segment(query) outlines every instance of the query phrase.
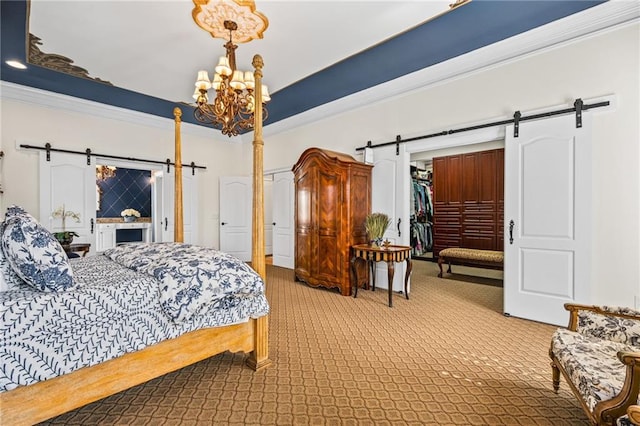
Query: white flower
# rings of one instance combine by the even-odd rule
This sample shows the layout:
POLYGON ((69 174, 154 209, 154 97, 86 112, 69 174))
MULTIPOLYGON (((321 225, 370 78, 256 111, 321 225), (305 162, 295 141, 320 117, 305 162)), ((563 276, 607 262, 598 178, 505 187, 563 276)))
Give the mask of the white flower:
POLYGON ((73 212, 65 209, 65 205, 64 204, 61 206, 52 213, 52 217, 57 218, 61 218, 62 226, 63 231, 66 231, 66 217, 70 217, 74 219, 76 223, 80 223, 80 213, 73 212))
POLYGON ((131 208, 127 208, 129 209, 126 209, 121 212, 121 216, 125 217, 126 216, 134 216, 138 218, 141 217, 140 213, 136 210, 131 208))

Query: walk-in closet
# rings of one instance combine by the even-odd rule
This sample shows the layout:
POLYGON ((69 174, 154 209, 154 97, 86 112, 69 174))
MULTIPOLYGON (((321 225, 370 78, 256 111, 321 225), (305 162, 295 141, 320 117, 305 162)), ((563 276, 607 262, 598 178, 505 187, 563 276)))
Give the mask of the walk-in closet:
POLYGON ((504 193, 504 140, 496 141, 422 152, 411 154, 410 223, 412 258, 419 260, 436 260, 439 251, 449 247, 461 247, 503 251, 504 193))

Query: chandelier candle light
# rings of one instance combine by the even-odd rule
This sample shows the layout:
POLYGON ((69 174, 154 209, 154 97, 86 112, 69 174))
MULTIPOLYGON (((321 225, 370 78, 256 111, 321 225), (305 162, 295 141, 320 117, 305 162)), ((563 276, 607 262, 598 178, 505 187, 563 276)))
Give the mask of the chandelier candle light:
MULTIPOLYGON (((195 84, 196 88, 193 97, 196 101, 194 116, 199 122, 211 124, 229 137, 238 135, 242 131, 253 129, 256 106, 255 79, 252 71, 243 72, 236 67, 235 51, 238 46, 233 41, 234 31, 238 38, 238 42, 246 42, 256 38, 262 38, 262 34, 268 25, 266 17, 256 11, 253 1, 232 2, 193 0, 196 5, 193 11, 193 18, 197 25, 209 32, 214 37, 225 37, 228 30, 228 41, 224 44, 226 55, 220 57, 211 81, 206 70, 199 71, 195 84), (215 97, 213 103, 209 103, 209 89, 215 90, 215 97), (225 19, 225 17, 233 17, 233 19, 225 19)), ((261 85, 263 121, 268 114, 264 105, 270 100, 267 86, 261 85)))

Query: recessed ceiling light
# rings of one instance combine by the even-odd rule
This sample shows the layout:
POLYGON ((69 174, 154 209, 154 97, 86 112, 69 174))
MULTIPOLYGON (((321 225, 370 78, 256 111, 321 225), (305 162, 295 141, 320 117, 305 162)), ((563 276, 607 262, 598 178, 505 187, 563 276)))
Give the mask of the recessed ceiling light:
POLYGON ((8 60, 7 59, 6 64, 17 69, 27 69, 27 66, 20 62, 21 61, 13 60, 8 60))

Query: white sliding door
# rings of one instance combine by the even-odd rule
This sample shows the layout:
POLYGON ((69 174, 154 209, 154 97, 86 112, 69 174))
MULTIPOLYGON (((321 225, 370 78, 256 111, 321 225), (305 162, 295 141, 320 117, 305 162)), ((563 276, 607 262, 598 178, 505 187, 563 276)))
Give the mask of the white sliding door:
POLYGON ((583 127, 577 129, 575 115, 560 116, 542 120, 521 123, 518 138, 514 137, 512 125, 506 127, 505 162, 505 244, 504 313, 515 316, 556 325, 567 325, 568 315, 562 305, 567 302, 590 303, 591 201, 591 134, 589 114, 583 112, 583 127))
MULTIPOLYGON (((393 245, 410 245, 409 224, 409 194, 410 182, 409 155, 406 151, 406 144, 400 144, 397 153, 395 145, 373 149, 372 190, 372 212, 379 212, 387 214, 392 221, 384 236, 384 240, 389 240, 393 245)), ((406 262, 395 264, 394 280, 392 290, 397 291, 403 291, 406 262)), ((377 262, 376 279, 376 287, 388 288, 387 265, 383 262, 377 262)))
POLYGON ((68 216, 65 221, 65 230, 75 232, 80 236, 74 238, 74 242, 91 243, 91 251, 95 253, 96 187, 95 158, 90 156, 90 164, 87 164, 87 156, 55 152, 50 152, 50 160, 47 162, 47 152, 40 151, 40 204, 39 221, 52 232, 63 232, 61 217, 53 217, 53 212, 64 207, 66 211, 76 213, 80 216, 78 221, 68 216))
MULTIPOLYGON (((170 173, 163 171, 162 174, 156 173, 156 185, 162 185, 162 190, 156 192, 162 195, 162 199, 157 203, 161 208, 161 218, 159 231, 160 239, 156 239, 157 241, 168 242, 174 241, 175 218, 174 217, 175 193, 175 168, 172 168, 170 173)), ((190 168, 184 168, 182 172, 183 200, 183 237, 185 243, 198 244, 197 231, 198 226, 197 215, 198 202, 197 179, 197 174, 193 176, 190 168)))

